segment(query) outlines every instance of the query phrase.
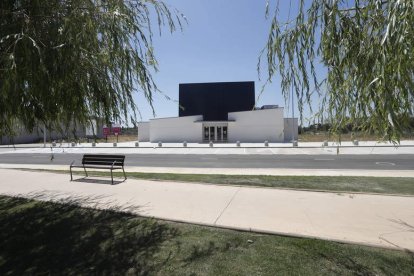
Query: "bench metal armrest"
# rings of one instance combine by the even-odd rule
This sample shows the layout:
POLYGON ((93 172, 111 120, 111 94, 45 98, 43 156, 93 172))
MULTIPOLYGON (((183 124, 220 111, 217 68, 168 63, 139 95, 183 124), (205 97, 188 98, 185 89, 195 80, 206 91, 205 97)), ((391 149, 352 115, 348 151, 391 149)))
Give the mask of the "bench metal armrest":
POLYGON ((116 161, 114 161, 111 166, 111 170, 112 170, 114 165, 115 165, 116 161))

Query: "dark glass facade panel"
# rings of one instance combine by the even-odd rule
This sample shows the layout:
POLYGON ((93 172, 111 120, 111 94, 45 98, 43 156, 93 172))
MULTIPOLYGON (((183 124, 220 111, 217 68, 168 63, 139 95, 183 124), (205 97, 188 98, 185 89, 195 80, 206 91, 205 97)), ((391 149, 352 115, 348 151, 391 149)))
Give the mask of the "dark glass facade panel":
POLYGON ((204 83, 182 84, 179 85, 179 116, 203 115, 203 121, 228 121, 228 112, 247 111, 252 110, 255 104, 255 91, 254 82, 250 81, 248 82, 233 82, 211 83, 204 83))

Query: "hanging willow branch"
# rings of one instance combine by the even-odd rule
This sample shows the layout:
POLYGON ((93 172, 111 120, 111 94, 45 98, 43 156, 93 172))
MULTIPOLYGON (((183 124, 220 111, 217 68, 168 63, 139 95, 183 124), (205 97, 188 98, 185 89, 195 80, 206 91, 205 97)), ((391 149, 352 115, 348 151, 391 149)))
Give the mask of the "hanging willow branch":
POLYGON ((264 51, 267 53, 268 82, 278 73, 282 79, 282 92, 287 98, 292 84, 298 98, 301 117, 305 105, 311 106, 311 93, 316 91, 322 100, 320 115, 329 116, 334 133, 351 124, 355 129, 376 134, 378 138, 393 141, 399 141, 403 132, 409 129, 413 114, 414 106, 413 98, 414 94, 414 1, 410 0, 391 1, 369 0, 362 1, 316 0, 309 1, 302 0, 291 3, 298 3, 297 14, 286 22, 281 22, 278 1, 271 25, 267 45, 264 51), (327 72, 316 69, 322 66, 327 72))
POLYGON ((132 111, 134 117, 137 109, 133 97, 134 92, 143 93, 152 107, 153 94, 158 90, 150 73, 158 69, 152 45, 152 25, 158 26, 160 32, 163 25, 172 32, 181 27, 181 22, 186 18, 176 11, 172 11, 161 1, 153 0, 20 0, 1 0, 0 5, 0 135, 12 135, 15 123, 20 121, 29 131, 40 122, 51 127, 59 128, 62 124, 67 125, 73 122, 86 123, 93 117, 104 118, 105 121, 120 120, 128 120, 128 112, 132 111))

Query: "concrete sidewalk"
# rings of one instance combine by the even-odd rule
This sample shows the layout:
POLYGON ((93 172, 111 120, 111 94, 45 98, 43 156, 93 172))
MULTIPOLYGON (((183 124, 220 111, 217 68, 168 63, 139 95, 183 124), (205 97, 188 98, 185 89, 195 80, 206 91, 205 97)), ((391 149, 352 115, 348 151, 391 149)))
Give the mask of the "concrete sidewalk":
POLYGON ((117 185, 108 185, 108 180, 69 181, 69 175, 40 172, 34 172, 0 169, 0 194, 27 196, 34 193, 41 193, 46 195, 44 199, 58 199, 73 196, 93 197, 98 201, 97 208, 107 208, 109 202, 124 205, 134 205, 140 207, 136 212, 140 215, 178 221, 222 227, 296 236, 310 237, 398 249, 414 250, 414 197, 383 196, 375 195, 325 193, 231 186, 136 180, 131 179, 117 185))
POLYGON ((350 142, 343 142, 337 149, 338 143, 330 142, 328 147, 322 147, 322 142, 299 142, 299 147, 292 147, 292 143, 269 143, 269 147, 265 147, 263 143, 242 143, 240 148, 234 143, 215 144, 211 148, 208 143, 189 143, 184 148, 182 143, 163 143, 161 148, 157 143, 148 143, 150 142, 139 143, 139 147, 135 147, 135 142, 122 142, 113 147, 113 143, 100 143, 93 147, 91 143, 76 144, 73 148, 70 143, 58 144, 54 147, 48 142, 44 148, 42 144, 22 144, 15 147, 11 146, 0 145, 0 154, 7 153, 44 153, 49 154, 53 151, 54 154, 67 153, 94 153, 98 154, 102 153, 113 154, 201 154, 205 155, 210 154, 228 154, 247 155, 251 154, 260 155, 326 155, 337 155, 338 151, 340 155, 354 154, 414 154, 414 141, 401 141, 401 145, 395 145, 391 143, 379 143, 374 141, 360 142, 359 146, 355 146, 350 142))

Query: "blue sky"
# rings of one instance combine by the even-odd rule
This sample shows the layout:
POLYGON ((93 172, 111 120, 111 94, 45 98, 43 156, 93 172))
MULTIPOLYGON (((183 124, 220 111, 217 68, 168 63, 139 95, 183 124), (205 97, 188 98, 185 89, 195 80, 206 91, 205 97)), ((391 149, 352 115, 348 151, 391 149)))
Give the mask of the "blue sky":
MULTIPOLYGON (((154 48, 160 71, 154 74, 154 78, 160 90, 174 100, 178 100, 178 83, 216 82, 233 81, 255 81, 257 98, 266 77, 266 71, 263 70, 260 82, 257 70, 257 63, 260 52, 266 44, 271 19, 265 19, 265 0, 166 0, 167 4, 177 9, 187 17, 188 23, 182 32, 178 31, 171 34, 165 29, 161 36, 154 34, 154 48)), ((272 84, 267 86, 256 104, 258 106, 265 104, 277 104, 285 107, 285 116, 291 116, 288 103, 284 102, 280 87, 280 79, 275 77, 272 84)), ((154 96, 154 106, 157 118, 178 116, 178 103, 167 99, 159 94, 154 96)), ((144 121, 153 118, 152 110, 142 95, 137 95, 136 101, 144 121)), ((287 16, 289 8, 289 1, 281 1, 282 16, 287 16)), ((299 114, 296 108, 295 117, 299 114)))

